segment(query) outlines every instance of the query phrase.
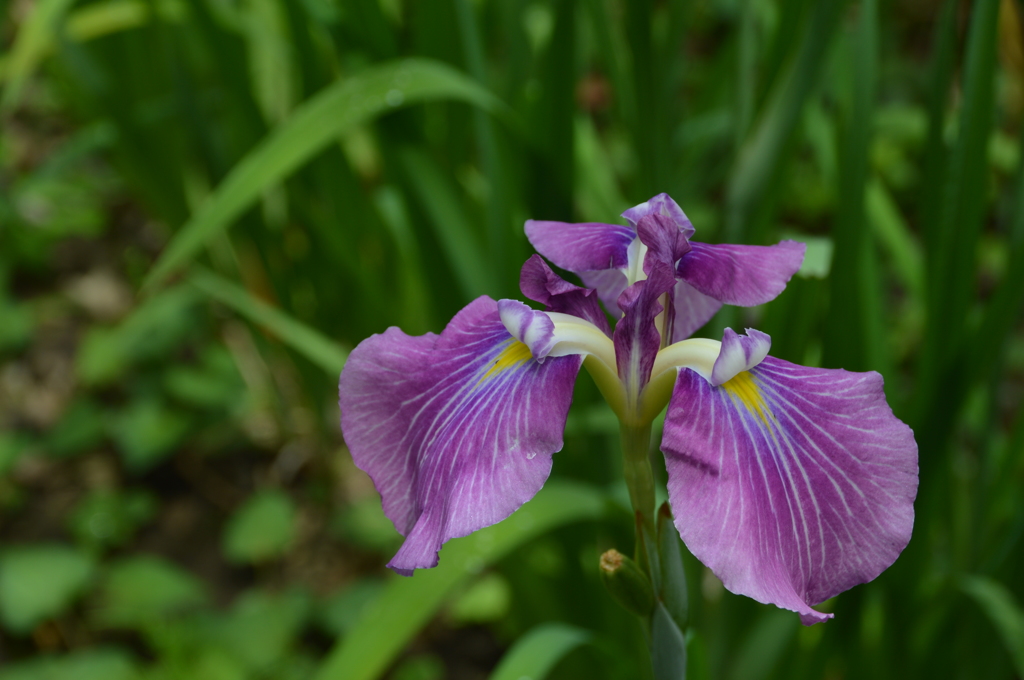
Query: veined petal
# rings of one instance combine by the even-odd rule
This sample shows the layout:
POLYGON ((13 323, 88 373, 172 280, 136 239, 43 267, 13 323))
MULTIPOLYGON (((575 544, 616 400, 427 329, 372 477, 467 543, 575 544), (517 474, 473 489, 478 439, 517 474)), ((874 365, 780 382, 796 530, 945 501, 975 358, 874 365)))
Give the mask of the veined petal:
POLYGON ((583 271, 578 274, 586 287, 597 291, 599 297, 609 314, 616 319, 622 316, 622 311, 618 305, 618 298, 629 285, 624 269, 607 269, 600 271, 583 271))
POLYGON ((583 359, 578 356, 550 357, 542 364, 532 358, 528 348, 509 334, 499 316, 497 302, 482 296, 458 313, 441 335, 410 337, 395 327, 362 342, 350 355, 339 382, 342 431, 356 465, 368 473, 382 497, 384 512, 407 539, 388 566, 407 576, 415 569, 435 566, 442 543, 502 520, 535 495, 550 473, 552 454, 562 448, 562 435, 576 377, 583 359))
POLYGON ((577 273, 610 269, 620 269, 626 267, 626 250, 636 235, 634 229, 628 226, 597 223, 569 223, 550 221, 528 220, 525 224, 526 237, 537 251, 560 268, 577 273))
POLYGON ((771 346, 770 336, 755 329, 746 329, 747 335, 742 337, 729 328, 725 328, 723 339, 719 355, 715 362, 711 376, 711 384, 717 386, 730 380, 741 372, 750 370, 762 362, 766 357, 771 346))
POLYGON ((566 281, 553 272, 540 255, 533 255, 523 265, 520 278, 520 287, 524 295, 530 299, 545 305, 548 311, 570 314, 585 319, 599 328, 607 335, 611 336, 611 329, 607 317, 600 307, 595 290, 580 287, 566 281))
POLYGON ((692 250, 680 259, 677 269, 679 276, 700 292, 724 303, 743 306, 752 306, 766 303, 780 294, 792 276, 800 268, 806 248, 805 244, 793 241, 783 241, 773 246, 756 246, 692 243, 692 250))
POLYGON ((879 374, 808 368, 769 357, 753 368, 716 387, 692 370, 680 370, 666 419, 662 449, 666 454, 669 494, 680 535, 694 555, 712 569, 730 591, 798 612, 806 626, 832 617, 811 607, 855 585, 874 579, 897 558, 910 539, 917 486, 917 447, 910 428, 896 418, 886 403, 879 374))
POLYGON ((677 226, 687 240, 695 234, 694 227, 683 211, 667 193, 661 193, 647 201, 625 211, 621 216, 629 221, 632 226, 636 227, 643 217, 650 215, 659 215, 670 218, 673 223, 677 226))
POLYGON ((684 280, 677 280, 671 292, 673 309, 672 337, 668 341, 672 343, 689 337, 708 322, 722 306, 722 302, 699 291, 684 280))

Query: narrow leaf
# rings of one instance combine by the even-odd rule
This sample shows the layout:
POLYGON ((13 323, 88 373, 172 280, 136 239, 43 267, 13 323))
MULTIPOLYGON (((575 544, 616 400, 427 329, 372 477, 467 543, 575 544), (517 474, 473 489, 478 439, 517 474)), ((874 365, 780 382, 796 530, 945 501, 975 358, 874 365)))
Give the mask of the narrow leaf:
POLYGON ((378 65, 331 85, 296 108, 292 115, 235 165, 223 181, 174 237, 145 280, 143 288, 152 288, 186 263, 216 234, 226 229, 259 198, 265 189, 281 181, 332 143, 343 133, 384 113, 413 103, 444 98, 466 101, 493 113, 508 113, 502 103, 474 81, 448 66, 428 59, 412 58, 378 65))
POLYGON ((651 621, 651 658, 655 680, 685 680, 687 663, 685 638, 670 614, 662 604, 657 602, 651 621))
POLYGON ((24 85, 53 43, 53 34, 57 26, 75 0, 40 0, 32 6, 32 10, 18 30, 6 66, 7 85, 0 103, 0 110, 9 111, 17 105, 24 85))
POLYGON ((787 648, 797 634, 798 620, 792 613, 778 610, 764 610, 746 639, 737 651, 730 678, 736 680, 760 680, 771 676, 787 648))
MULTIPOLYGON (((82 42, 118 32, 140 27, 148 23, 151 18, 151 10, 147 4, 138 0, 106 0, 69 12, 63 25, 64 36, 70 40, 82 42)), ((42 59, 52 52, 55 42, 55 30, 45 31, 33 49, 31 64, 12 67, 12 63, 17 63, 13 54, 0 56, 0 83, 10 80, 17 74, 19 78, 27 78, 42 59)), ((157 4, 157 12, 165 21, 179 21, 185 16, 186 7, 177 0, 165 0, 157 4)), ((12 83, 11 88, 21 87, 20 83, 12 83)), ((12 93, 10 97, 16 97, 18 93, 12 93)))
POLYGON ((759 202, 777 168, 785 146, 799 119, 804 103, 817 82, 818 75, 845 2, 818 2, 792 65, 773 89, 748 138, 741 150, 727 188, 726 241, 741 242, 746 221, 753 209, 759 202))
POLYGON ((824 339, 823 365, 830 367, 843 367, 854 371, 878 370, 885 374, 885 347, 880 318, 880 292, 874 272, 874 247, 871 230, 867 228, 866 201, 866 185, 868 178, 868 152, 872 129, 872 116, 877 78, 877 2, 866 0, 861 5, 858 24, 847 40, 848 58, 853 65, 850 74, 848 103, 842 111, 839 157, 839 201, 833 234, 834 252, 830 276, 830 304, 824 339))
POLYGON ((205 270, 197 268, 189 275, 189 282, 204 293, 233 309, 253 322, 266 328, 284 342, 333 375, 339 374, 344 366, 347 356, 347 352, 317 331, 296 320, 280 310, 258 299, 239 286, 205 270))
POLYGON ((488 268, 489 260, 485 258, 479 235, 474 232, 460 202, 457 190, 444 172, 422 151, 407 148, 400 156, 409 181, 433 228, 435 235, 460 286, 464 299, 468 301, 482 294, 496 294, 495 286, 491 272, 488 268))
POLYGON ((989 188, 987 149, 993 118, 995 90, 996 43, 999 0, 979 0, 972 8, 963 76, 963 100, 957 140, 950 158, 944 183, 943 206, 939 221, 930 236, 928 272, 927 331, 917 367, 917 401, 915 411, 916 431, 925 431, 921 448, 935 446, 943 439, 959 407, 959 396, 966 391, 948 387, 962 380, 962 362, 954 360, 962 345, 967 318, 975 288, 976 252, 984 217, 989 188))
POLYGON ((346 639, 337 644, 314 676, 314 680, 372 680, 379 677, 421 627, 426 624, 454 589, 492 562, 501 558, 532 538, 552 529, 572 522, 598 518, 605 508, 605 500, 601 494, 588 487, 550 482, 537 496, 506 520, 466 537, 450 541, 441 552, 439 566, 433 569, 418 570, 412 578, 394 577, 380 597, 367 607, 365 614, 346 639))
POLYGON ((989 578, 978 576, 969 576, 964 579, 961 585, 962 589, 976 601, 979 606, 983 609, 1002 638, 1003 642, 1013 661, 1018 675, 1024 676, 1024 612, 1017 604, 1011 592, 1003 585, 989 578))
POLYGON ((661 585, 659 598, 681 631, 686 629, 688 621, 688 599, 686 578, 680 550, 680 539, 679 534, 672 521, 671 511, 667 500, 660 508, 657 519, 658 549, 660 561, 661 585))
POLYGON ((581 645, 588 642, 590 635, 587 631, 563 624, 553 623, 538 626, 519 639, 516 643, 505 655, 491 676, 489 680, 521 680, 526 677, 532 680, 543 680, 562 658, 581 645))
POLYGON ((886 253, 892 262, 895 273, 909 293, 923 304, 924 296, 924 262, 922 249, 903 217, 897 204, 891 194, 878 177, 873 177, 867 185, 867 212, 874 236, 878 239, 879 245, 886 253))

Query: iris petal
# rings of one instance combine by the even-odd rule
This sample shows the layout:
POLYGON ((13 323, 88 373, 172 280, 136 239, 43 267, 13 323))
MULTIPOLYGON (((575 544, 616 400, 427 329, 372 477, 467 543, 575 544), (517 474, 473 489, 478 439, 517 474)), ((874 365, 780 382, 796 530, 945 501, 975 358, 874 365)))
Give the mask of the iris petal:
POLYGON ((769 357, 717 387, 689 369, 680 370, 666 419, 663 444, 669 476, 669 494, 680 535, 694 555, 714 571, 730 591, 798 612, 806 625, 832 618, 810 608, 854 585, 872 580, 894 561, 910 539, 917 484, 917 447, 910 429, 893 415, 884 398, 879 374, 808 368, 769 357))
POLYGON ((583 271, 578 274, 586 287, 597 291, 599 297, 605 308, 613 318, 617 319, 622 316, 623 311, 618 307, 618 298, 625 290, 629 284, 624 270, 618 269, 608 269, 600 271, 583 271))
POLYGON ((722 306, 722 302, 706 295, 699 291, 684 280, 677 280, 671 293, 674 315, 670 343, 686 339, 708 322, 722 306))
POLYGON ((773 246, 753 246, 722 244, 691 243, 692 250, 680 259, 677 269, 679 276, 700 292, 724 303, 742 306, 752 306, 766 303, 781 294, 790 279, 801 266, 806 248, 805 244, 793 241, 783 241, 773 246))
POLYGON ((529 220, 524 224, 528 240, 539 253, 559 267, 572 272, 595 271, 626 267, 626 250, 636 235, 634 229, 628 226, 599 223, 569 223, 550 221, 529 220))
POLYGON ((712 372, 710 382, 714 385, 720 385, 730 380, 742 371, 747 371, 761 363, 766 357, 771 346, 770 336, 755 329, 747 329, 747 336, 737 335, 731 328, 725 328, 722 344, 719 355, 715 362, 712 372))
POLYGON ((625 211, 622 216, 632 224, 635 228, 643 218, 650 215, 659 215, 669 218, 678 228, 686 239, 692 238, 695 232, 692 223, 675 201, 666 193, 660 193, 647 201, 625 211))
POLYGON ((524 295, 530 299, 545 305, 547 311, 570 314, 589 321, 599 328, 607 335, 611 336, 611 330, 606 315, 601 309, 594 290, 577 286, 566 281, 553 272, 540 255, 533 255, 523 265, 520 277, 520 287, 524 295))
POLYGON ((368 473, 382 497, 384 512, 407 539, 388 566, 407 576, 415 569, 435 566, 442 543, 502 520, 536 494, 550 473, 552 454, 562 448, 562 437, 574 382, 583 359, 578 356, 550 357, 542 364, 532 359, 528 348, 510 335, 500 319, 496 301, 482 296, 462 310, 441 334, 410 337, 395 327, 365 340, 351 354, 339 381, 343 433, 356 465, 368 473))

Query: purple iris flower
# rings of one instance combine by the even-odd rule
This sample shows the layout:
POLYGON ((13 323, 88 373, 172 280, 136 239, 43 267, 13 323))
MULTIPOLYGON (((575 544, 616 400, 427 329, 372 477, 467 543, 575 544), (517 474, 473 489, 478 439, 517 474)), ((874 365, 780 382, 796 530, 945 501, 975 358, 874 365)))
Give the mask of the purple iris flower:
POLYGON ((753 306, 766 303, 777 296, 802 263, 806 245, 793 241, 783 241, 774 246, 715 245, 689 241, 696 231, 687 216, 667 194, 662 193, 622 214, 630 226, 595 223, 568 223, 530 220, 526 222, 526 235, 538 252, 559 267, 579 275, 587 287, 596 289, 602 301, 613 316, 621 316, 618 297, 636 278, 647 247, 638 234, 640 223, 652 220, 666 221, 674 225, 682 237, 675 266, 675 284, 668 290, 666 304, 667 326, 663 335, 663 346, 687 338, 707 322, 724 304, 753 306))
POLYGON ((529 240, 556 265, 579 273, 590 288, 581 288, 558 277, 538 254, 525 262, 520 281, 523 294, 546 308, 539 312, 518 301, 478 298, 458 313, 440 335, 409 336, 393 327, 362 342, 351 354, 340 378, 341 425, 354 462, 370 475, 382 497, 383 510, 406 540, 388 566, 403 575, 436 565, 441 544, 502 520, 535 495, 550 473, 553 452, 559 451, 576 375, 585 366, 625 428, 646 428, 667 405, 662 444, 675 524, 688 548, 734 592, 798 612, 806 625, 828 619, 811 607, 857 584, 872 580, 894 561, 910 539, 917 486, 917 447, 910 428, 896 418, 885 401, 880 374, 803 367, 767 356, 771 338, 751 328, 742 336, 727 328, 722 341, 685 337, 706 322, 722 303, 752 305, 773 299, 802 263, 803 245, 787 241, 772 247, 716 246, 690 242, 694 227, 674 202, 664 193, 624 213, 631 226, 527 222, 529 240), (597 298, 618 318, 613 330, 597 298))

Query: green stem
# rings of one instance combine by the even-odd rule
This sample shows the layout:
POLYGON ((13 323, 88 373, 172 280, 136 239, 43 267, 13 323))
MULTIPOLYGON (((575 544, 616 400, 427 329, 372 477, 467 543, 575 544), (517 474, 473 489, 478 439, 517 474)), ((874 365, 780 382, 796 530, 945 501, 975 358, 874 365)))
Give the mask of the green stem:
POLYGON ((649 451, 651 436, 651 423, 639 425, 628 424, 623 422, 620 426, 621 437, 624 460, 624 473, 633 508, 641 517, 651 536, 655 536, 654 510, 655 506, 655 496, 653 474, 649 458, 649 451))

